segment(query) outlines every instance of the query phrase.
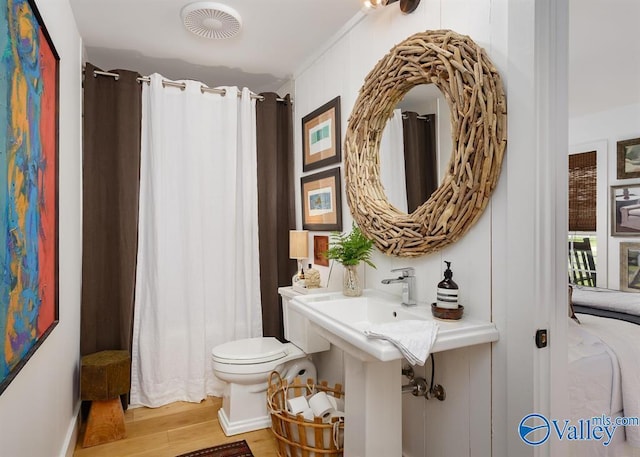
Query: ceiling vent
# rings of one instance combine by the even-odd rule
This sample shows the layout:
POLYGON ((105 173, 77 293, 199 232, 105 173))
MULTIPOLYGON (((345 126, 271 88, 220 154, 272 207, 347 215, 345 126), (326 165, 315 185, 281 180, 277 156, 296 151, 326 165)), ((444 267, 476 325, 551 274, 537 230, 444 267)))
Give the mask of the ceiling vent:
POLYGON ((238 12, 232 8, 223 4, 211 2, 196 2, 187 5, 182 9, 181 14, 182 19, 185 26, 189 31, 201 37, 212 39, 223 39, 230 38, 238 34, 241 28, 241 18, 238 12))

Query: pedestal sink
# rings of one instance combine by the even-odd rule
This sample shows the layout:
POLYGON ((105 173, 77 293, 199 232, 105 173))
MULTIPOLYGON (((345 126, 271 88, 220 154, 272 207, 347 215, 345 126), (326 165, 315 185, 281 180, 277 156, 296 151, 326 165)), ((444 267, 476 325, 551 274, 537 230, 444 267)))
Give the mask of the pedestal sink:
MULTIPOLYGON (((401 369, 402 355, 396 347, 387 341, 367 338, 362 331, 371 324, 412 319, 433 320, 429 306, 425 304, 407 308, 401 305, 399 297, 372 289, 366 289, 361 297, 347 298, 339 292, 295 297, 289 306, 307 318, 316 332, 344 351, 345 393, 345 442, 344 455, 348 457, 400 457, 402 453, 401 369)), ((499 333, 493 323, 463 317, 460 321, 438 321, 439 329, 432 351, 436 352, 496 341, 499 333)))

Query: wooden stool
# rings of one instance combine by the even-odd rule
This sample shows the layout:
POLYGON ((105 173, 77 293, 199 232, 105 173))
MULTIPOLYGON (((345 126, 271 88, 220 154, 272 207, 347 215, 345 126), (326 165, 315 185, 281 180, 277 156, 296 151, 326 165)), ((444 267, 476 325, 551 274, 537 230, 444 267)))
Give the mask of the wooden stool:
POLYGON ((103 351, 83 356, 81 360, 81 400, 92 401, 82 446, 89 447, 121 439, 126 435, 123 410, 120 395, 127 394, 130 388, 130 356, 128 351, 118 350, 103 351))

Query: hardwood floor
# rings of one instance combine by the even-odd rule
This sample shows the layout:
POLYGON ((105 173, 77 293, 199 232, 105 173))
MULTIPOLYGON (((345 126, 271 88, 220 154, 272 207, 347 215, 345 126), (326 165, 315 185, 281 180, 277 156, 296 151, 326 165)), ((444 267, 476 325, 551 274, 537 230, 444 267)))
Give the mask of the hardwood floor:
POLYGON ((243 439, 247 441, 255 457, 277 457, 276 442, 269 428, 253 432, 226 437, 218 423, 217 412, 223 402, 220 398, 210 397, 199 404, 180 402, 157 408, 140 408, 130 409, 125 412, 125 417, 127 436, 122 440, 83 449, 80 444, 83 437, 84 425, 74 452, 74 457, 173 457, 187 452, 243 439))

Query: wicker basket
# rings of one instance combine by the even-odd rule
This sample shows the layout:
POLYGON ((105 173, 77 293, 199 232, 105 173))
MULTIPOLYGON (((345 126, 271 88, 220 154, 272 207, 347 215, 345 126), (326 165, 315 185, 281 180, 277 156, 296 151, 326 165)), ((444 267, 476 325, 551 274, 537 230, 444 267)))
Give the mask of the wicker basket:
POLYGON ((267 395, 267 399, 272 421, 272 430, 277 440, 277 452, 279 457, 343 457, 344 420, 334 416, 329 423, 323 423, 322 418, 316 416, 313 422, 304 419, 302 414, 295 415, 287 412, 287 400, 302 395, 308 396, 319 392, 323 392, 338 399, 343 397, 342 386, 337 383, 333 389, 324 381, 316 385, 314 380, 308 379, 305 385, 297 376, 291 384, 281 378, 278 372, 270 373, 267 395))

